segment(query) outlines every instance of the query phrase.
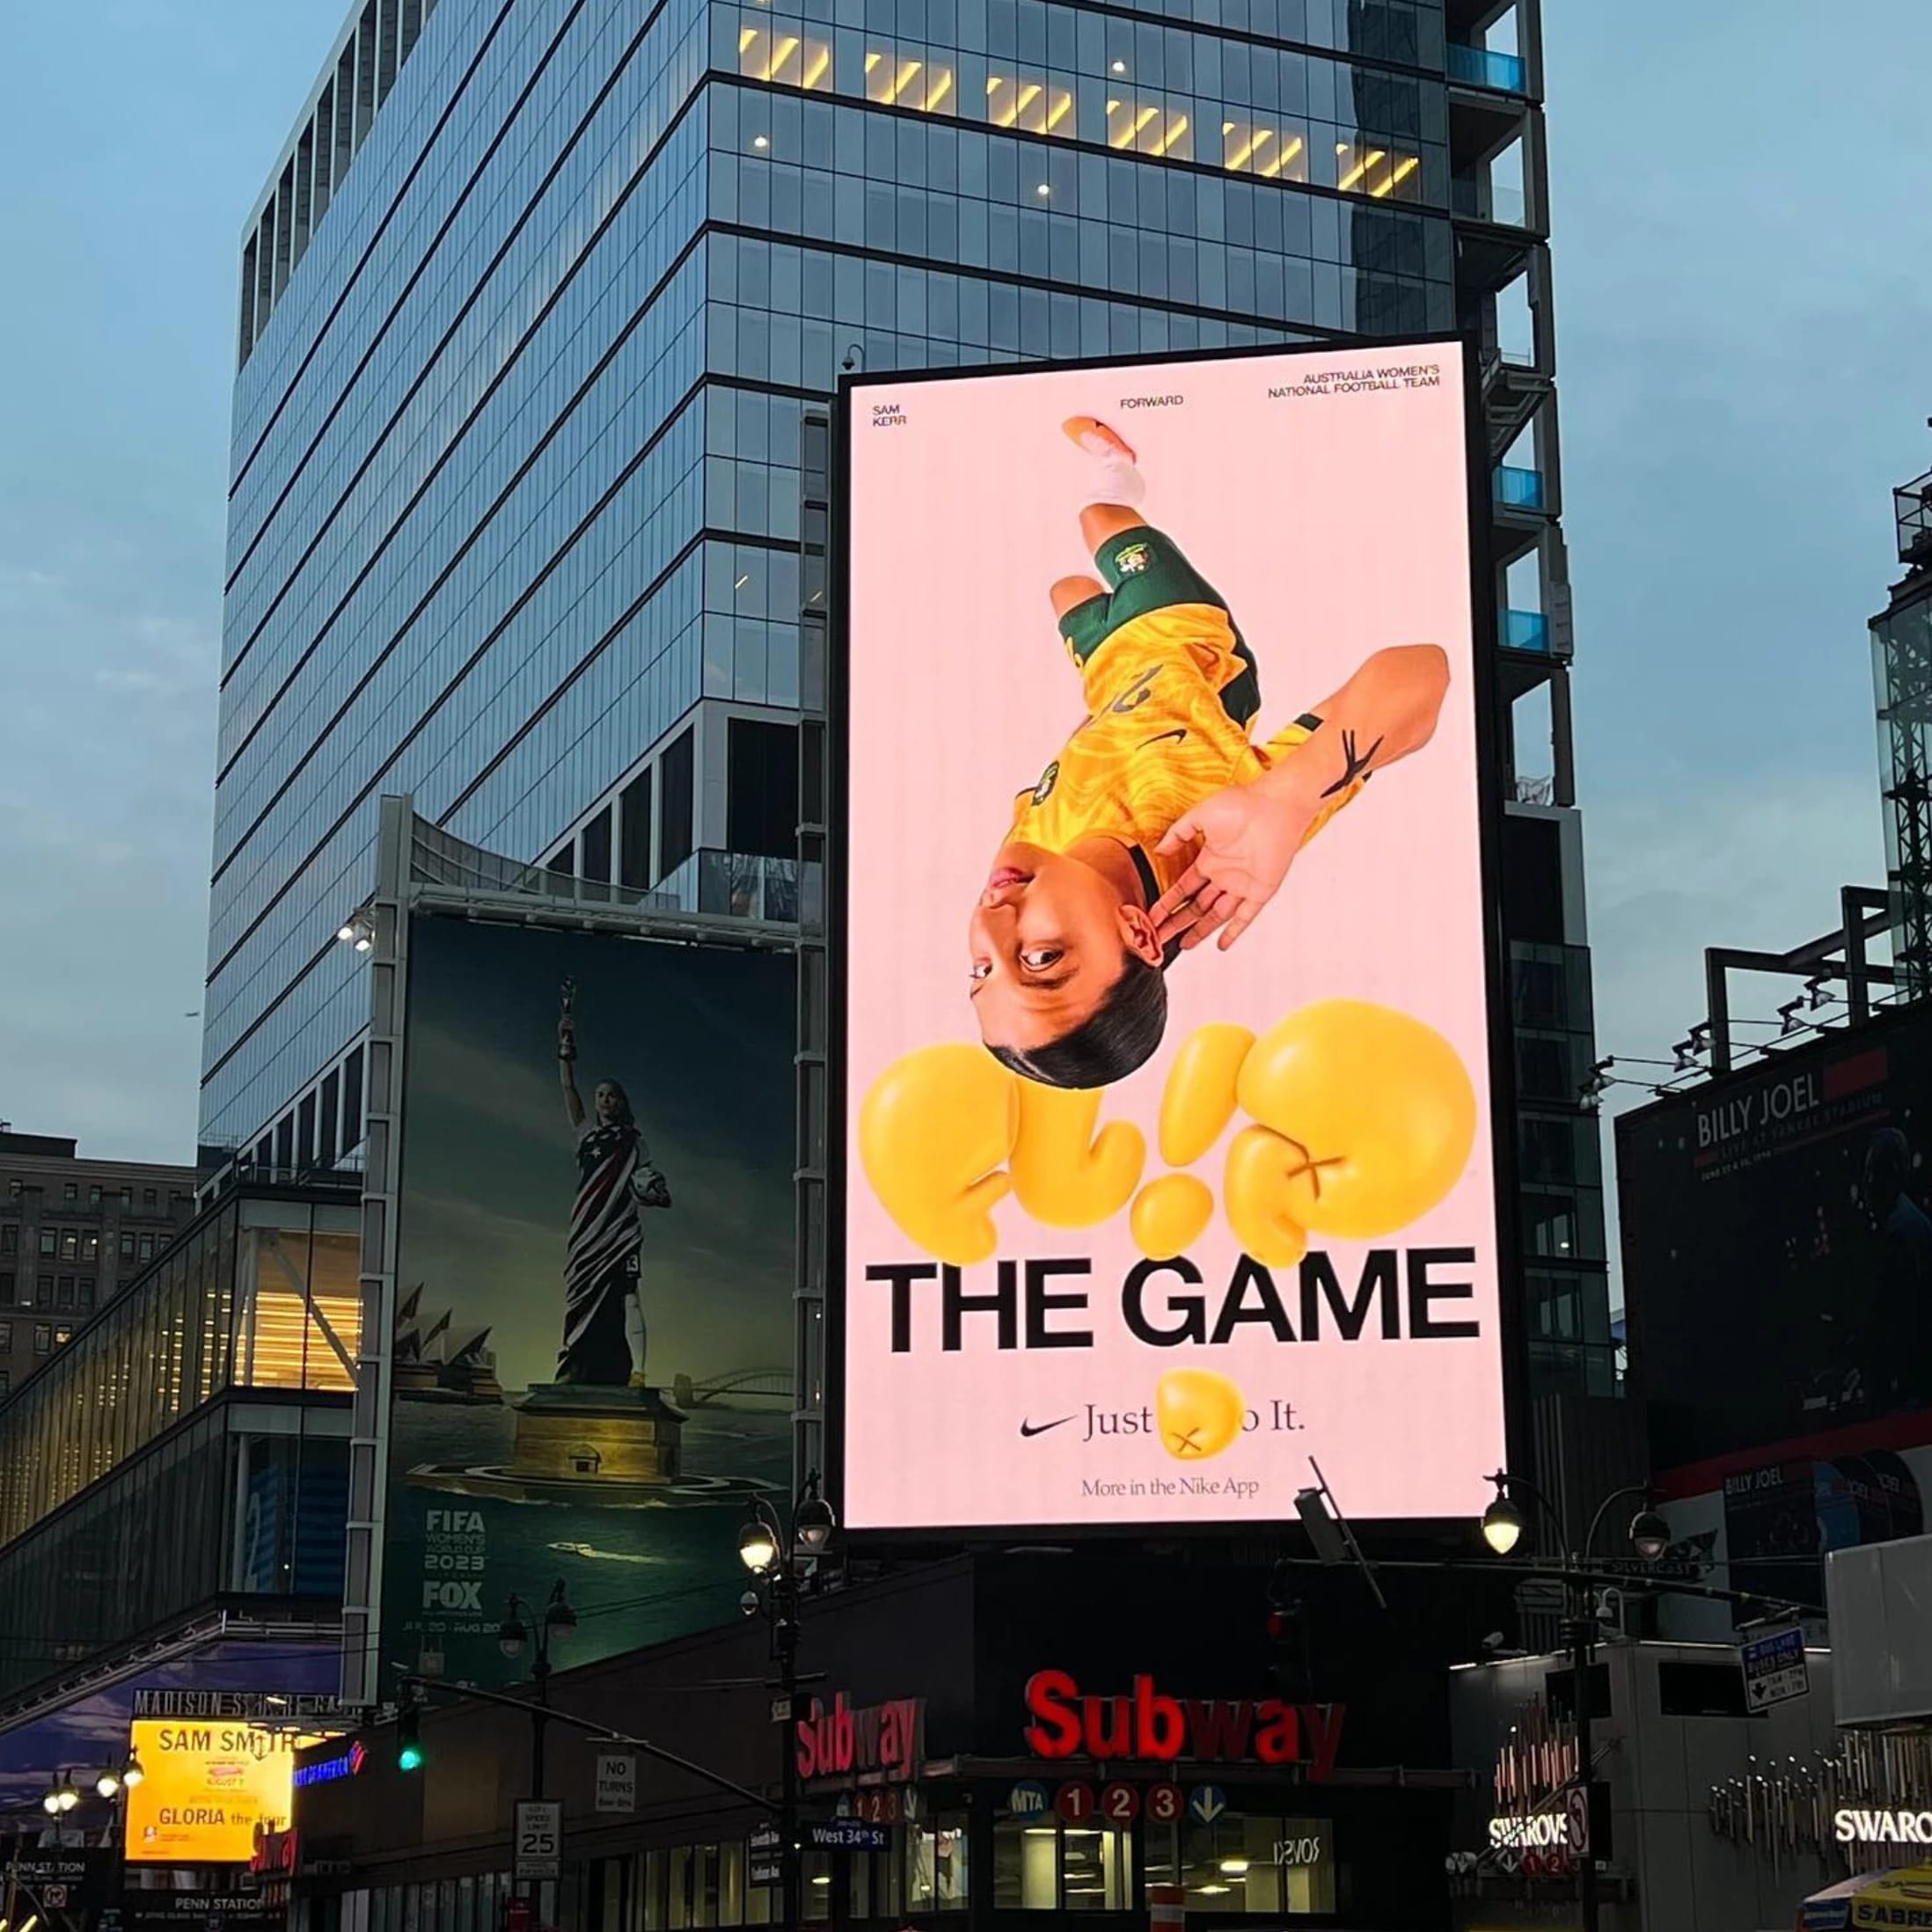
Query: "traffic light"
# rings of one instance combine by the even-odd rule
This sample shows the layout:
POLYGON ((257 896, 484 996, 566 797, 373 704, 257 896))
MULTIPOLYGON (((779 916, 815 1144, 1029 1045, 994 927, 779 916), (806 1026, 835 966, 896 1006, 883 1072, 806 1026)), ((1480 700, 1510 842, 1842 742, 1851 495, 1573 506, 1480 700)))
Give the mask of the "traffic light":
POLYGON ((397 1721, 397 1767, 404 1773, 413 1773, 421 1768, 426 1760, 420 1732, 421 1720, 420 1708, 413 1687, 407 1687, 399 1705, 397 1721))

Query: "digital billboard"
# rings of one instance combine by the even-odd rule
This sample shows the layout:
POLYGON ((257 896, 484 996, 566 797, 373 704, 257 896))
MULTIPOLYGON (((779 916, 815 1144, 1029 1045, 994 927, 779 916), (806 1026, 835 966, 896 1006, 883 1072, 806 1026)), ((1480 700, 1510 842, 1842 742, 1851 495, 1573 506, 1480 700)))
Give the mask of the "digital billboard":
POLYGON ((130 1742, 145 1775, 125 1789, 125 1851, 128 1861, 189 1866, 248 1861, 253 1856, 256 1828, 285 1829, 291 1817, 295 1752, 318 1738, 246 1722, 138 1718, 132 1723, 130 1742))
POLYGON ((1921 1533, 1932 1470, 1932 1349, 1925 1312, 1932 1300, 1932 1018, 1913 1009, 1777 1051, 1744 1069, 1621 1116, 1616 1123, 1617 1169, 1632 1378, 1646 1401, 1651 1454, 1674 1524, 1701 1537, 1736 1584, 1822 1602, 1819 1562, 1825 1551, 1921 1533))
POLYGON ((743 1584, 735 1537, 752 1495, 789 1488, 793 1395, 794 962, 781 953, 496 926, 419 914, 410 935, 393 1379, 384 1554, 382 1651, 385 1662, 487 1687, 522 1680, 531 1658, 505 1658, 498 1642, 513 1593, 538 1617, 560 1581, 578 1622, 555 1647, 562 1668, 732 1617, 743 1584))
POLYGON ((1284 1518, 1314 1462, 1358 1519, 1440 1519, 1480 1512, 1504 1446, 1479 715, 1464 350, 1437 341, 851 384, 843 396, 843 685, 837 694, 840 783, 842 1510, 853 1528, 1181 1524, 1284 1518))

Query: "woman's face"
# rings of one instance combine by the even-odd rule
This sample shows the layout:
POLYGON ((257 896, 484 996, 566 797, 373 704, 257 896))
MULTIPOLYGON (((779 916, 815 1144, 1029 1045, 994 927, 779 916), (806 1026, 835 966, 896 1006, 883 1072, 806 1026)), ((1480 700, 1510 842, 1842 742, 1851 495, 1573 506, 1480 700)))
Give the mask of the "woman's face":
POLYGON ((622 1121, 627 1111, 626 1099, 621 1088, 614 1081, 602 1081, 595 1089, 594 1106, 598 1124, 611 1124, 622 1121))

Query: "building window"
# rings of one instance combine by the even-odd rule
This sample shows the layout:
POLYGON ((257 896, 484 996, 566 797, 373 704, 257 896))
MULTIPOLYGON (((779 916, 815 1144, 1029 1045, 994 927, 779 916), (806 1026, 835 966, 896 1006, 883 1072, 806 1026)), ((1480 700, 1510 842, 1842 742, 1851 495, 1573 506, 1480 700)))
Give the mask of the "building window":
POLYGON ((751 856, 789 858, 796 857, 799 793, 799 729, 794 725, 734 718, 728 721, 727 846, 731 852, 751 856))
POLYGON ((343 1063, 342 1108, 343 1124, 340 1143, 346 1153, 360 1145, 363 1138, 363 1117, 364 1057, 363 1050, 358 1047, 348 1055, 343 1063))
POLYGON ((150 1188, 143 1189, 143 1211, 150 1214, 157 1211, 157 1191, 150 1188))
POLYGON ((80 1260, 91 1264, 99 1260, 100 1236, 96 1231, 86 1231, 82 1234, 80 1260))
POLYGON ((56 1308, 63 1310, 72 1310, 76 1304, 76 1278, 71 1276, 62 1276, 57 1278, 55 1302, 56 1308))
POLYGON ((1327 1819, 1229 1813, 1210 1825, 1145 1826, 1145 1881, 1149 1885, 1182 1884, 1189 1911, 1257 1914, 1273 1917, 1334 1914, 1337 1909, 1332 1821, 1327 1819))
POLYGON ((70 1261, 77 1260, 78 1253, 78 1233, 72 1228, 61 1231, 59 1259, 70 1261))
MULTIPOLYGON (((1050 1819, 1001 1819, 995 1826, 993 1879, 995 1910, 1066 1911, 1093 1910, 1123 1911, 1131 1908, 1131 1830, 1113 1825, 1060 1826, 1050 1819)), ((1150 1845, 1173 1829, 1149 1825, 1150 1845)), ((913 1879, 916 1887, 924 1882, 916 1855, 913 1879)), ((963 1848, 959 1854, 963 1884, 963 1848)))
POLYGON ((660 878, 670 875, 692 855, 694 839, 695 738, 693 730, 688 728, 666 750, 660 763, 660 878))
POLYGON ((123 1186, 120 1190, 120 1204, 123 1212, 131 1210, 133 1203, 132 1187, 123 1186))
POLYGON ((95 1277, 82 1277, 78 1284, 78 1306, 83 1312, 91 1313, 97 1306, 97 1284, 95 1277))
POLYGON ((36 1323, 33 1331, 33 1350, 36 1355, 44 1356, 50 1353, 52 1345, 52 1328, 48 1323, 36 1323))
POLYGON ((154 1253, 155 1237, 150 1233, 143 1233, 139 1237, 138 1250, 138 1258, 141 1262, 151 1262, 154 1253))
POLYGON ((0 1352, 11 1352, 13 1346, 12 1324, 11 1321, 0 1321, 0 1352))
POLYGON ((99 1185, 94 1184, 89 1186, 88 1196, 88 1204, 91 1208, 97 1209, 101 1205, 103 1190, 99 1185))
POLYGON ((300 1099, 297 1108, 296 1145, 296 1167, 303 1170, 309 1170, 314 1163, 314 1148, 317 1117, 317 1097, 312 1092, 300 1099))
POLYGON ((581 875, 585 881, 604 883, 610 882, 612 851, 612 826, 611 812, 605 809, 582 828, 581 875))
POLYGON ((619 856, 620 884, 639 890, 647 889, 653 882, 651 847, 652 809, 650 771, 647 769, 626 787, 619 802, 619 856))
POLYGON ((319 1097, 318 1166, 326 1169, 334 1166, 340 1150, 340 1069, 332 1069, 320 1084, 319 1097))
POLYGON ((22 1192, 22 1182, 18 1179, 10 1179, 8 1184, 9 1199, 18 1199, 22 1192))
POLYGON ((11 1393, 11 1371, 5 1368, 0 1368, 0 1398, 4 1398, 11 1393))
POLYGON ((134 1261, 135 1251, 135 1238, 132 1231, 122 1231, 119 1236, 119 1245, 120 1259, 129 1262, 134 1261))
POLYGON ((57 1236, 55 1229, 44 1227, 40 1231, 39 1251, 41 1258, 55 1258, 57 1249, 57 1236))
POLYGON ((62 1196, 63 1203, 70 1204, 77 1203, 78 1196, 77 1183, 71 1182, 64 1183, 62 1196))
POLYGON ((14 1299, 16 1290, 16 1275, 13 1271, 0 1272, 0 1305, 11 1306, 14 1299))
POLYGON ((55 1277, 51 1275, 41 1275, 37 1277, 34 1301, 36 1307, 48 1308, 52 1307, 55 1288, 55 1277))
POLYGON ((64 1347, 71 1339, 73 1332, 72 1327, 68 1324, 56 1324, 54 1333, 54 1340, 56 1347, 64 1347))
MULTIPOLYGON (((909 1912, 964 1912, 968 1907, 968 1836, 964 1812, 940 1812, 906 1831, 910 1865, 907 1882, 909 1912)), ((1131 1859, 1123 1841, 1116 1862, 1119 1873, 1117 1903, 1109 1895, 1109 1909, 1126 1909, 1129 1905, 1131 1859)), ((1096 1829, 1087 1835, 1097 1841, 1105 1839, 1126 1840, 1123 1833, 1096 1829)), ((1101 1869, 1097 1858, 1090 1868, 1096 1872, 1101 1869)), ((1102 1901, 1097 1897, 1091 1901, 1097 1909, 1102 1901)), ((1070 1881, 1068 1904, 1073 1904, 1070 1881)))
POLYGON ((19 1229, 18 1224, 9 1223, 0 1227, 0 1253, 11 1255, 18 1252, 19 1229))

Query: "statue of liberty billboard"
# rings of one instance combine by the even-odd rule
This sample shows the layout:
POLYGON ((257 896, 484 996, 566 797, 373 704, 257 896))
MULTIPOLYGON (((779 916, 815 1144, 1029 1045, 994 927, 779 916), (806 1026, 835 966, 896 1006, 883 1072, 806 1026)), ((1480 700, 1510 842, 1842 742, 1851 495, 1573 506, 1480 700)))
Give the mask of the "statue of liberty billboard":
POLYGON ((598 1080, 588 1112, 576 1085, 577 1042, 574 982, 563 981, 558 1034, 559 1070, 567 1116, 577 1137, 577 1187, 568 1229, 562 1337, 555 1379, 560 1384, 646 1388, 647 1328, 641 1296, 642 1210, 671 1208, 668 1182, 654 1164, 626 1089, 615 1078, 598 1080))
POLYGON ((495 1643, 510 1592, 538 1602, 560 1580, 580 1620, 566 1654, 574 1663, 733 1616, 743 1584, 735 1537, 749 1497, 791 1483, 796 964, 775 950, 523 927, 424 913, 411 928, 397 1259, 398 1299, 383 1580, 383 1652, 388 1660, 487 1686, 516 1679, 495 1643))

